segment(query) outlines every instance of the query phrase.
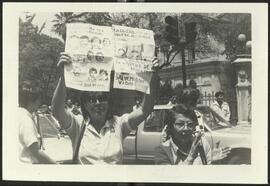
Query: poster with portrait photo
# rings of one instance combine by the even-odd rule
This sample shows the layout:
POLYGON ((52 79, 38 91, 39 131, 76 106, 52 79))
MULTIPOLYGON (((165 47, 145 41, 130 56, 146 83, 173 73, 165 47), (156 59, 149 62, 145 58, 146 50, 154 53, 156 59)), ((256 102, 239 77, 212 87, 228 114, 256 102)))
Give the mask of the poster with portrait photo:
POLYGON ((82 60, 72 61, 74 62, 65 66, 65 79, 69 79, 66 82, 66 86, 69 87, 79 90, 86 91, 102 91, 106 92, 110 90, 110 78, 112 66, 112 62, 106 64, 98 65, 93 65, 90 63, 85 62, 85 55, 82 60))
POLYGON ((114 47, 115 55, 115 59, 114 63, 115 71, 119 72, 124 72, 131 75, 130 79, 131 79, 135 82, 131 84, 135 87, 131 87, 130 83, 124 84, 126 83, 119 84, 116 75, 114 78, 114 88, 119 88, 128 89, 133 88, 130 90, 137 90, 145 93, 149 93, 148 88, 149 90, 150 73, 146 73, 142 78, 141 76, 141 72, 151 71, 152 63, 151 61, 154 55, 155 44, 153 35, 153 31, 148 30, 144 29, 134 28, 123 26, 113 25, 115 44, 115 49, 114 47), (142 84, 147 87, 142 88, 142 84))
POLYGON ((71 23, 67 25, 67 39, 65 47, 65 52, 69 54, 72 60, 72 64, 65 66, 65 72, 66 86, 72 88, 80 90, 91 91, 109 91, 110 83, 110 75, 113 63, 113 35, 111 27, 102 26, 98 26, 90 24, 80 23, 71 23), (104 69, 101 74, 103 78, 98 78, 100 69, 104 69))

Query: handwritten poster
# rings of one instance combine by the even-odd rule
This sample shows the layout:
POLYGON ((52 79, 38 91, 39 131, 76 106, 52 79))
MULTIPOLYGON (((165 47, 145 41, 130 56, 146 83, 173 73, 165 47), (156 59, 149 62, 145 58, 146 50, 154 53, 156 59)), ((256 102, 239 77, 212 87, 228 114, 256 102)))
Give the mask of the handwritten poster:
POLYGON ((154 55, 155 44, 154 41, 153 32, 149 30, 112 25, 112 27, 100 26, 82 23, 72 23, 67 25, 67 35, 65 52, 71 56, 72 60, 72 64, 65 66, 65 72, 66 86, 68 87, 86 91, 109 91, 110 87, 110 83, 111 71, 114 65, 115 76, 114 74, 113 88, 136 90, 149 94, 150 93, 149 84, 151 77, 152 59, 154 55))
POLYGON ((114 53, 113 48, 114 48, 113 39, 113 31, 111 27, 99 26, 94 25, 90 24, 78 23, 70 23, 72 24, 67 24, 67 28, 65 52, 71 56, 72 60, 72 64, 65 66, 65 74, 66 86, 72 88, 85 91, 110 91, 110 76, 112 68, 113 62, 114 53))
POLYGON ((114 88, 128 89, 141 91, 148 94, 150 93, 149 84, 151 77, 151 73, 148 73, 151 71, 152 63, 151 61, 154 55, 155 45, 153 34, 153 32, 149 30, 128 27, 122 26, 113 25, 114 39, 115 46, 114 49, 115 56, 114 63, 115 74, 114 79, 114 88))

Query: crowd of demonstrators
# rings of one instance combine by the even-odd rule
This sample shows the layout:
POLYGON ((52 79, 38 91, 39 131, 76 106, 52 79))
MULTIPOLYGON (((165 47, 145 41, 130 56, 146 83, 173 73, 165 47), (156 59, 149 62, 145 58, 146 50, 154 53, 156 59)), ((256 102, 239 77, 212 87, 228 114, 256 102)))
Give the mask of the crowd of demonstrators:
POLYGON ((59 122, 62 128, 66 130, 72 142, 73 154, 73 163, 84 164, 121 164, 123 157, 123 139, 128 135, 130 131, 136 128, 152 111, 154 104, 156 89, 158 86, 158 77, 155 71, 158 66, 158 62, 156 58, 152 59, 153 65, 153 72, 150 84, 150 94, 144 96, 141 107, 129 113, 124 114, 119 117, 113 114, 112 103, 113 98, 110 92, 88 92, 84 91, 80 92, 80 104, 83 118, 80 119, 69 113, 65 107, 66 89, 63 70, 64 64, 72 63, 69 55, 62 53, 58 65, 61 71, 61 76, 53 96, 52 105, 53 114, 59 122))
POLYGON ((39 129, 38 122, 36 119, 38 115, 37 110, 40 105, 41 101, 41 91, 38 90, 30 85, 23 82, 19 88, 19 99, 18 120, 19 126, 18 130, 19 146, 19 157, 20 161, 25 163, 42 164, 52 164, 57 163, 41 150, 42 142, 39 129))
POLYGON ((228 103, 224 101, 224 93, 221 91, 219 91, 215 93, 215 98, 216 100, 212 103, 211 108, 222 117, 227 121, 230 121, 230 114, 231 116, 229 105, 228 103))

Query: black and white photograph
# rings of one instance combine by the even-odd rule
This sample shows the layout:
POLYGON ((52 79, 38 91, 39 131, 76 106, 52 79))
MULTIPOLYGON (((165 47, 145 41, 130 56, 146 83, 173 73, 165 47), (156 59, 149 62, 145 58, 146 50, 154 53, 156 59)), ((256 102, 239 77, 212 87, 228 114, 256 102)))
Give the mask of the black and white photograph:
POLYGON ((72 3, 4 3, 3 12, 3 117, 3 180, 51 181, 130 182, 210 183, 267 183, 267 145, 267 78, 268 74, 267 31, 268 13, 267 4, 245 3, 207 3, 72 3), (120 63, 123 55, 125 59, 125 64, 120 63), (120 51, 119 43, 126 47, 120 51), (144 79, 139 75, 144 74, 144 79), (10 17, 16 10, 16 14, 10 17))

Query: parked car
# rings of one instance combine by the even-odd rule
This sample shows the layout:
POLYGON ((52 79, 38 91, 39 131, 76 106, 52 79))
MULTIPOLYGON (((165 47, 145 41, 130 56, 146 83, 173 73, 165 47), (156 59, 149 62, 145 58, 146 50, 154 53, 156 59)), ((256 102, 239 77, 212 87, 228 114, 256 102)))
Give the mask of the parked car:
MULTIPOLYGON (((219 147, 231 147, 231 152, 228 157, 219 162, 221 164, 251 164, 251 126, 233 126, 220 116, 208 106, 200 105, 196 109, 202 113, 205 125, 201 127, 205 136, 212 149, 219 143, 219 147)), ((165 125, 165 115, 168 110, 172 109, 173 105, 156 105, 151 115, 138 126, 137 130, 132 131, 124 140, 123 146, 124 152, 124 164, 154 164, 154 149, 162 143, 162 137, 161 133, 165 125)), ((41 115, 39 120, 40 130, 42 135, 43 149, 47 154, 59 163, 64 163, 69 162, 72 158, 72 147, 70 138, 65 133, 61 133, 56 122, 58 122, 45 115, 41 115)))
POLYGON ((52 115, 46 114, 40 114, 39 117, 39 130, 41 134, 42 138, 42 150, 53 159, 57 162, 60 163, 68 162, 72 159, 72 155, 73 155, 71 142, 70 138, 61 131, 60 130, 58 122, 54 119, 52 115))
MULTIPOLYGON (((231 147, 231 152, 228 157, 216 163, 223 164, 251 164, 251 126, 233 126, 220 116, 208 106, 204 105, 199 105, 197 108, 198 111, 202 113, 205 125, 201 127, 204 132, 205 137, 210 145, 212 149, 217 145, 220 147, 231 147)), ((165 115, 167 110, 171 109, 174 105, 156 105, 153 112, 145 121, 141 123, 136 131, 132 131, 124 141, 124 164, 154 164, 154 149, 162 143, 162 137, 161 133, 165 125, 165 115)))

